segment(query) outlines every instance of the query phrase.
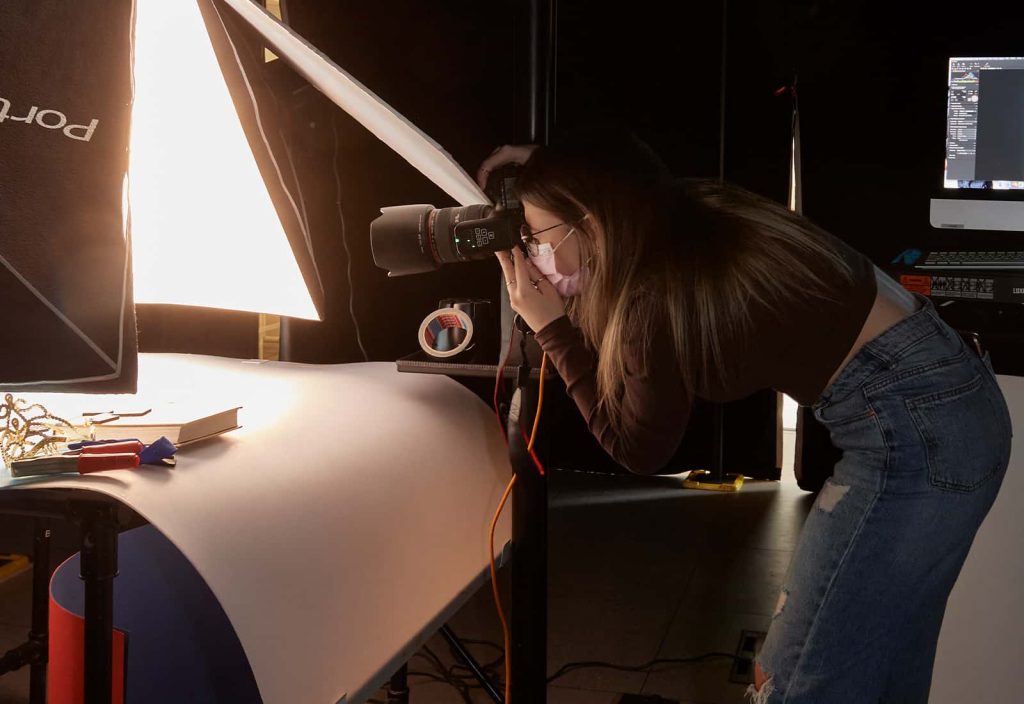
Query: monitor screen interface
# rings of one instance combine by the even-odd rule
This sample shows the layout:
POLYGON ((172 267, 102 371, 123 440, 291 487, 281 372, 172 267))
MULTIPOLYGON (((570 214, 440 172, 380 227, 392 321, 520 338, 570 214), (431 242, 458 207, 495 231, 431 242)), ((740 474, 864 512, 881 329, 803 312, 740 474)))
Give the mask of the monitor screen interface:
POLYGON ((983 189, 1013 191, 1024 191, 1024 57, 951 58, 949 62, 946 153, 944 184, 945 189, 983 189))

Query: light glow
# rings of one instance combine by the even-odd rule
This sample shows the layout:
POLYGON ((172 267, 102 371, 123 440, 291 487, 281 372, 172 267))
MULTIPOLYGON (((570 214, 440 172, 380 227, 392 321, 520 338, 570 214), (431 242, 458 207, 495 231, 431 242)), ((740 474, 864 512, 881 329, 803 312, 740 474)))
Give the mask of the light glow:
POLYGON ((135 297, 137 303, 177 304, 269 313, 308 319, 319 318, 240 123, 195 1, 137 0, 134 75, 135 92, 132 119, 129 168, 135 297))

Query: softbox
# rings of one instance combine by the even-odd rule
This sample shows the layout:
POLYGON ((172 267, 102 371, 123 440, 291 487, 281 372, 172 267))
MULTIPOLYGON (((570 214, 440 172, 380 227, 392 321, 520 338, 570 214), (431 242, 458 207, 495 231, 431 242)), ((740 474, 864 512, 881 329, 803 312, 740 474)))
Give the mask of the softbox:
POLYGON ((126 179, 132 88, 132 0, 4 0, 0 5, 0 325, 0 387, 23 390, 111 393, 134 391, 137 373, 137 349, 132 291, 130 232, 126 179))

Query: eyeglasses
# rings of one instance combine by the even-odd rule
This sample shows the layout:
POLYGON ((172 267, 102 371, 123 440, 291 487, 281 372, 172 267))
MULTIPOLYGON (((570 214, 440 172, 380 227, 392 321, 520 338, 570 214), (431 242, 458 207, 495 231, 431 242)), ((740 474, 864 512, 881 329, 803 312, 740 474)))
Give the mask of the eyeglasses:
MULTIPOLYGON (((536 240, 535 236, 564 225, 575 227, 582 220, 578 220, 573 222, 567 222, 559 223, 543 229, 534 232, 530 230, 528 225, 524 222, 520 227, 520 232, 521 238, 527 249, 528 254, 536 257, 539 253, 539 247, 541 243, 536 240)), ((555 247, 559 246, 568 236, 567 234, 555 247)))

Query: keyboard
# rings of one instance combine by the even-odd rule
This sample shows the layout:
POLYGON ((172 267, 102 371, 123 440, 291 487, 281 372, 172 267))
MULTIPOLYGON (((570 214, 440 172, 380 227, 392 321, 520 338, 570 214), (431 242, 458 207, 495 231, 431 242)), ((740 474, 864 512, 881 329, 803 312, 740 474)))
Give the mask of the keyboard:
POLYGON ((1024 251, 930 251, 915 267, 921 269, 961 269, 1024 270, 1024 251))

